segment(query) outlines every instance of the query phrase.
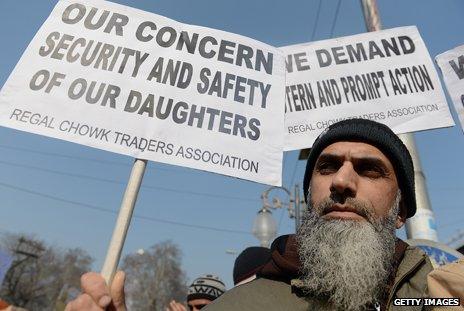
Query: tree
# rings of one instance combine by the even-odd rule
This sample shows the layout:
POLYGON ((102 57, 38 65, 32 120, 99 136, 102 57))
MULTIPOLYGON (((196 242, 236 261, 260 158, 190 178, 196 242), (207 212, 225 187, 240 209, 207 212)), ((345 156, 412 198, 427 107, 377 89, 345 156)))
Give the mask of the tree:
POLYGON ((154 245, 148 250, 143 252, 128 255, 124 258, 122 268, 126 273, 127 277, 126 282, 126 296, 129 309, 143 311, 165 310, 171 300, 185 301, 187 293, 186 277, 185 273, 181 268, 181 252, 178 246, 169 241, 165 241, 154 245))
POLYGON ((44 242, 30 237, 26 237, 18 235, 7 235, 1 243, 3 248, 7 249, 10 253, 14 255, 14 260, 4 279, 0 292, 0 297, 11 304, 31 310, 54 310, 64 308, 64 303, 69 299, 77 295, 80 291, 80 275, 90 270, 92 259, 86 252, 81 249, 69 249, 65 250, 58 248, 47 246, 44 242))

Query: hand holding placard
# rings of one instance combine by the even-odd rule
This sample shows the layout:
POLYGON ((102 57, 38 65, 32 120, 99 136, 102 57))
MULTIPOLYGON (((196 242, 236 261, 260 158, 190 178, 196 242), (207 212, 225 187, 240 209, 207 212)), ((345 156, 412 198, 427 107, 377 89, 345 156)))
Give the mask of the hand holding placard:
POLYGON ((67 304, 65 311, 88 311, 107 310, 107 308, 116 311, 126 311, 125 296, 124 290, 125 274, 123 271, 118 271, 115 276, 114 281, 109 288, 101 275, 94 272, 88 272, 81 277, 81 285, 82 293, 75 299, 67 304))

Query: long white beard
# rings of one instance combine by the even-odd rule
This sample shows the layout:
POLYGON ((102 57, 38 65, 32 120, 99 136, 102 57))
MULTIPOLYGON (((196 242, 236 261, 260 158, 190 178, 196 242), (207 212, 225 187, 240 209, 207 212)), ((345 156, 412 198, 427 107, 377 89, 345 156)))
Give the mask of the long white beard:
POLYGON ((376 219, 371 210, 364 204, 357 200, 348 198, 346 202, 367 216, 368 221, 358 221, 335 219, 328 220, 321 218, 322 211, 334 203, 331 199, 327 199, 314 208, 309 207, 297 236, 299 248, 299 255, 302 266, 304 289, 314 297, 321 299, 322 307, 327 301, 329 310, 363 310, 370 304, 377 302, 385 292, 392 266, 395 249, 395 222, 399 209, 400 193, 398 193, 396 200, 388 216, 384 219, 376 219))

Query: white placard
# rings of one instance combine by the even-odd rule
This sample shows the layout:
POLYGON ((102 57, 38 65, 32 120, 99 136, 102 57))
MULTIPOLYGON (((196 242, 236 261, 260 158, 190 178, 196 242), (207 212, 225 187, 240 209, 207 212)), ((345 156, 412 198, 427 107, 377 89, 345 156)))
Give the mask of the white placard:
POLYGON ((369 119, 386 124, 396 133, 403 133, 454 125, 433 64, 426 47, 416 27, 410 26, 291 46, 281 48, 287 56, 286 63, 287 74, 286 81, 285 151, 310 147, 320 133, 331 124, 344 119, 358 117, 369 119))
POLYGON ((218 30, 183 24, 161 16, 106 1, 64 0, 58 2, 52 13, 31 42, 0 93, 0 125, 69 141, 134 157, 199 169, 277 186, 281 185, 285 88, 285 59, 280 50, 252 39, 218 30))
POLYGON ((436 61, 442 72, 445 83, 459 118, 463 130, 464 132, 464 45, 460 46, 436 56, 436 61))

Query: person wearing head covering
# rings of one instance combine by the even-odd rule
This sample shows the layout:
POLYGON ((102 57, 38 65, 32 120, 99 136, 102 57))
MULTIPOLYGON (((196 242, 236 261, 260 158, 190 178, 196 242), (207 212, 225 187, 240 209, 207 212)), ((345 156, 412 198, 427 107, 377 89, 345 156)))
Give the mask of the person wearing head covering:
MULTIPOLYGON (((197 278, 196 278, 188 288, 187 305, 190 311, 197 311, 202 309, 224 293, 226 290, 225 284, 219 277, 212 274, 206 274, 202 276, 197 278)), ((181 304, 175 301, 171 301, 169 305, 168 311, 186 311, 185 307, 181 304)))
MULTIPOLYGON (((304 192, 308 208, 302 218, 301 226, 296 234, 278 237, 271 245, 271 258, 258 272, 255 280, 232 289, 206 307, 206 311, 259 310, 273 311, 288 310, 398 310, 395 305, 396 298, 427 298, 427 275, 432 269, 432 265, 425 253, 416 247, 410 246, 396 237, 396 230, 403 226, 407 218, 412 217, 416 211, 416 201, 414 187, 414 168, 410 154, 404 144, 387 126, 373 121, 361 119, 349 119, 330 125, 315 141, 310 152, 304 175, 304 192)), ((422 306, 404 309, 422 310, 422 306)))
POLYGON ((253 247, 249 247, 242 251, 237 257, 234 263, 233 272, 233 281, 235 286, 241 285, 249 282, 256 278, 256 274, 262 267, 270 258, 270 249, 266 247, 261 247, 255 246, 253 247))

